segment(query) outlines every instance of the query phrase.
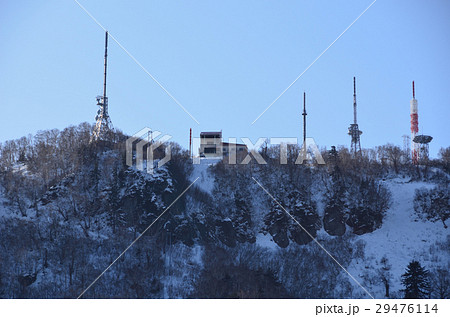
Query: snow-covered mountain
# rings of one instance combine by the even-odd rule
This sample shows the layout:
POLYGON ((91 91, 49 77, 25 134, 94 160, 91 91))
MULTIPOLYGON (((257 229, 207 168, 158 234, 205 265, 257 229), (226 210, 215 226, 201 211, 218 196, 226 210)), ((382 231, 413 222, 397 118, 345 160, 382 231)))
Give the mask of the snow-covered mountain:
POLYGON ((444 223, 448 213, 448 192, 449 176, 442 167, 413 167, 406 162, 395 168, 384 161, 367 157, 356 160, 349 158, 345 149, 340 149, 339 159, 329 157, 327 166, 303 166, 278 163, 279 149, 273 148, 263 154, 268 164, 229 165, 218 159, 201 159, 199 164, 193 164, 184 150, 172 143, 172 160, 151 175, 125 164, 124 136, 119 135, 114 143, 88 144, 90 126, 80 125, 60 132, 42 133, 33 142, 24 140, 3 145, 0 150, 0 298, 76 298, 81 294, 87 298, 363 298, 372 297, 403 297, 401 277, 410 261, 417 260, 430 271, 431 297, 449 296, 439 291, 448 279, 450 240, 444 223), (441 212, 441 221, 415 210, 416 190, 420 188, 439 188, 441 212), (62 141, 69 138, 73 146, 66 150, 62 141))

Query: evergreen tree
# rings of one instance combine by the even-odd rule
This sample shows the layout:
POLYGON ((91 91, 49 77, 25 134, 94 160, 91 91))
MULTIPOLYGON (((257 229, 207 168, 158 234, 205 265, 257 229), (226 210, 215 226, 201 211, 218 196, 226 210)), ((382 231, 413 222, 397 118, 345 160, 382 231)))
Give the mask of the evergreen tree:
POLYGON ((270 212, 265 216, 264 221, 265 225, 264 230, 270 233, 275 243, 282 248, 286 248, 289 244, 288 231, 289 217, 286 213, 275 201, 269 201, 270 208, 270 212))
POLYGON ((425 268, 421 266, 419 262, 414 260, 409 263, 406 272, 402 276, 402 283, 405 288, 403 290, 405 294, 404 299, 419 299, 428 298, 430 289, 429 280, 429 272, 425 268))
POLYGON ((351 180, 351 184, 347 191, 347 195, 349 214, 348 213, 347 224, 352 227, 354 233, 359 235, 372 232, 380 227, 384 216, 391 203, 391 193, 386 187, 374 179, 363 177, 360 179, 356 178, 351 180))
POLYGON ((251 215, 251 206, 247 198, 250 195, 242 195, 241 191, 239 190, 234 193, 234 205, 232 209, 233 212, 232 217, 233 225, 236 231, 236 236, 238 241, 242 243, 247 242, 247 241, 253 243, 257 240, 252 230, 253 225, 251 215))

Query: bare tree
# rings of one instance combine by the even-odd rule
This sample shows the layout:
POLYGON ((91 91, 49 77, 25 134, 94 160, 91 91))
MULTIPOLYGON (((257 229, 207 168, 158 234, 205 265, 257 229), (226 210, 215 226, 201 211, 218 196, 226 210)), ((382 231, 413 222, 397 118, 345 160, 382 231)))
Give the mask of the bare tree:
POLYGON ((416 190, 414 201, 414 208, 416 212, 421 216, 423 216, 427 219, 433 221, 441 220, 445 228, 448 228, 445 222, 450 216, 450 196, 448 186, 439 186, 435 188, 430 190, 424 188, 416 190))
POLYGON ((400 173, 399 172, 399 165, 401 164, 401 160, 403 155, 403 153, 400 147, 389 143, 388 144, 381 146, 378 149, 380 157, 381 155, 382 160, 386 160, 390 162, 393 166, 396 174, 400 173))
POLYGON ((388 260, 385 254, 380 261, 381 266, 377 271, 379 275, 380 279, 383 284, 385 288, 385 297, 388 298, 390 297, 390 283, 393 276, 391 272, 390 273, 391 266, 388 261, 388 260))
POLYGON ((438 155, 444 167, 444 170, 449 173, 450 173, 450 147, 446 147, 448 148, 441 148, 439 151, 438 155))
POLYGON ((433 297, 443 299, 449 299, 450 297, 450 274, 448 270, 440 267, 439 267, 430 272, 430 275, 431 285, 433 297))

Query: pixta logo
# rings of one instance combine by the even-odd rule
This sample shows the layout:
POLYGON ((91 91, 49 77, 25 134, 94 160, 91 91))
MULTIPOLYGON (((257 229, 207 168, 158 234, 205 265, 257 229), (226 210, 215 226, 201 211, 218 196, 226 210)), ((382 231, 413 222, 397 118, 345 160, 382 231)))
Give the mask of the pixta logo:
POLYGON ((131 167, 136 165, 136 169, 152 174, 154 173, 155 166, 159 168, 171 160, 171 149, 170 145, 164 145, 165 154, 162 159, 154 160, 154 153, 156 149, 162 146, 169 141, 173 136, 165 134, 159 131, 155 131, 147 127, 145 127, 126 140, 126 165, 131 167), (143 152, 145 148, 147 152, 143 152))

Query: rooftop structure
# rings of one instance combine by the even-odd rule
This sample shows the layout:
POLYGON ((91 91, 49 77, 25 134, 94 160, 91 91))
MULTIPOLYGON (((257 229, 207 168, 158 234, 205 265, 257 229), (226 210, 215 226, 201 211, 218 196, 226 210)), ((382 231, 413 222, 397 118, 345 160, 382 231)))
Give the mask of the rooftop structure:
POLYGON ((219 132, 200 132, 200 144, 199 153, 200 157, 206 157, 210 158, 215 157, 222 157, 228 155, 232 151, 232 147, 236 147, 236 153, 249 151, 245 144, 222 142, 222 131, 219 132))

